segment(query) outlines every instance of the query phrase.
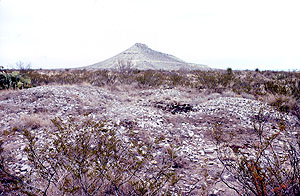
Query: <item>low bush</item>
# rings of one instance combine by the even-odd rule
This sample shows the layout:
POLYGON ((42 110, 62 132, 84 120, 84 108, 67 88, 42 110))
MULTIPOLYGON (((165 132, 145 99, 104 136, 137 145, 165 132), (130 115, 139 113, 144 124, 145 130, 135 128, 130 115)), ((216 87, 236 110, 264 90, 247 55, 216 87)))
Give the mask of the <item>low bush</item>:
POLYGON ((165 79, 164 75, 160 72, 151 70, 146 70, 141 72, 136 75, 135 80, 141 88, 142 87, 156 87, 161 85, 166 82, 165 81, 165 79))
MULTIPOLYGON (((21 178, 21 176, 11 175, 14 181, 14 188, 21 193, 29 192, 32 195, 123 195, 165 195, 180 194, 179 189, 175 186, 180 179, 177 177, 175 170, 175 162, 177 158, 175 148, 171 147, 164 150, 160 157, 154 156, 155 152, 161 147, 159 146, 160 138, 156 139, 152 142, 139 140, 139 137, 129 129, 125 132, 120 132, 116 125, 107 121, 103 121, 97 122, 86 116, 82 122, 78 122, 71 117, 67 120, 63 120, 58 118, 52 120, 56 130, 45 130, 46 138, 43 138, 26 129, 21 130, 24 140, 27 144, 25 151, 29 160, 30 172, 21 178)), ((9 173, 5 166, 4 157, 0 169, 8 175, 9 173)))
POLYGON ((253 121, 253 134, 246 144, 240 143, 238 144, 234 143, 234 134, 229 136, 225 136, 221 126, 216 126, 212 134, 218 150, 218 157, 223 166, 223 170, 221 173, 220 178, 229 188, 234 190, 238 195, 273 196, 278 196, 285 195, 294 196, 300 194, 300 142, 299 138, 292 135, 291 132, 293 129, 287 127, 283 120, 278 121, 278 125, 273 125, 274 131, 266 131, 264 125, 268 120, 262 109, 253 121))
POLYGON ((177 72, 179 73, 174 72, 170 72, 172 73, 168 74, 168 80, 170 81, 170 85, 173 86, 180 86, 178 85, 184 86, 188 81, 189 80, 185 77, 183 73, 177 72))

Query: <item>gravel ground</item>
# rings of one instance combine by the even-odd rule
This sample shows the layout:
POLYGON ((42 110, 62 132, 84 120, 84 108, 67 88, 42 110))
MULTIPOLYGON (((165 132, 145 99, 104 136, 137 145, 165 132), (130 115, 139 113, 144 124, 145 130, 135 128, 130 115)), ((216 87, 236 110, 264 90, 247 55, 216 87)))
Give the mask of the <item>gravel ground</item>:
MULTIPOLYGON (((44 128, 52 129, 50 118, 59 117, 65 118, 69 115, 78 116, 88 113, 96 119, 109 119, 121 125, 133 125, 132 129, 136 132, 152 137, 164 135, 166 138, 161 145, 176 144, 180 146, 178 154, 182 157, 184 166, 177 171, 183 178, 182 187, 188 189, 193 187, 196 182, 200 182, 195 186, 206 184, 209 188, 208 192, 220 195, 229 195, 234 194, 220 182, 214 182, 210 185, 203 181, 203 165, 207 167, 209 176, 214 177, 222 167, 216 156, 216 148, 208 133, 217 124, 221 124, 224 131, 234 131, 240 135, 240 142, 245 142, 249 139, 253 124, 253 119, 261 110, 267 118, 265 128, 271 133, 277 130, 271 125, 279 119, 284 119, 290 127, 294 127, 294 134, 298 134, 299 124, 296 117, 289 115, 282 115, 264 103, 255 100, 242 98, 234 95, 225 97, 219 94, 212 96, 204 95, 193 90, 177 88, 169 89, 149 89, 145 90, 137 89, 131 86, 126 86, 113 89, 96 87, 85 85, 76 85, 72 86, 43 86, 15 91, 0 91, 0 132, 12 129, 13 127, 34 129, 42 138, 44 128)), ((22 154, 23 144, 17 140, 7 141, 6 146, 21 164, 12 166, 16 173, 25 173, 29 168, 24 164, 27 159, 22 154)), ((195 189, 195 195, 199 194, 195 189)))

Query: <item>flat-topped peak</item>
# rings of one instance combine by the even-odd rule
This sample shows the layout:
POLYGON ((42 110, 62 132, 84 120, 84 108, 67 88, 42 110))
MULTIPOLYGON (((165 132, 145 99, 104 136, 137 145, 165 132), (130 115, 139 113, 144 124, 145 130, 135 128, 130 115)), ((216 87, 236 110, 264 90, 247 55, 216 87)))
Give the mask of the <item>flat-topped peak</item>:
POLYGON ((147 48, 149 47, 145 44, 141 43, 135 43, 134 46, 136 47, 143 48, 147 48))
POLYGON ((97 69, 114 69, 118 67, 118 62, 122 61, 126 62, 130 61, 133 65, 133 68, 143 70, 153 69, 154 70, 174 70, 185 69, 189 70, 200 69, 208 69, 208 67, 204 65, 199 65, 188 63, 172 55, 163 53, 158 51, 156 51, 150 48, 145 44, 141 43, 136 43, 126 50, 104 61, 89 66, 86 68, 97 69))

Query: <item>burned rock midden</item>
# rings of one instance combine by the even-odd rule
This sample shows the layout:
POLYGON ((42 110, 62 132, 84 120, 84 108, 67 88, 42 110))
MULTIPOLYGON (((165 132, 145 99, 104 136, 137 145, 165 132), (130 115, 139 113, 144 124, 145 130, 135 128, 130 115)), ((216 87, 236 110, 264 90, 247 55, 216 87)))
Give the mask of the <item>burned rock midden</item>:
MULTIPOLYGON (((236 147, 243 146, 251 136, 253 129, 253 123, 252 119, 261 109, 268 118, 265 124, 266 130, 272 132, 277 131, 277 127, 272 126, 276 120, 284 118, 288 125, 293 128, 291 135, 298 135, 299 123, 296 117, 289 115, 283 115, 266 104, 262 102, 237 96, 226 97, 220 96, 204 102, 200 98, 198 92, 185 90, 176 88, 168 89, 161 88, 153 89, 125 91, 121 89, 113 90, 102 87, 95 87, 87 85, 76 85, 56 86, 43 86, 17 91, 7 92, 1 95, 0 102, 1 107, 0 114, 0 129, 2 133, 8 130, 27 128, 38 134, 39 139, 47 141, 47 136, 43 129, 51 129, 50 119, 57 117, 65 118, 70 115, 80 118, 81 115, 88 114, 96 120, 109 119, 118 124, 121 129, 129 128, 136 133, 153 137, 164 136, 160 146, 177 145, 180 158, 173 169, 183 178, 179 184, 183 190, 193 190, 194 196, 202 193, 201 187, 205 186, 208 194, 225 195, 235 194, 216 178, 223 167, 217 157, 216 147, 209 133, 216 124, 222 125, 223 132, 233 131, 240 135, 240 143, 236 147), (208 177, 204 179, 204 169, 208 177)), ((5 143, 4 147, 18 163, 10 166, 10 170, 19 175, 27 175, 30 171, 30 167, 27 163, 27 158, 23 152, 25 144, 19 139, 20 135, 16 134, 5 143)), ((281 145, 280 140, 277 145, 281 145)))

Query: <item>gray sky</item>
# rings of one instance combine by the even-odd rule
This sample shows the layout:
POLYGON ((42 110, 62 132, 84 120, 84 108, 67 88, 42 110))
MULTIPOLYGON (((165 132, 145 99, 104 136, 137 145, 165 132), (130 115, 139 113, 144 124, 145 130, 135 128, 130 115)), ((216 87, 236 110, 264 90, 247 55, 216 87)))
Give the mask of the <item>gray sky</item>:
POLYGON ((31 64, 33 68, 65 68, 89 65, 109 58, 130 47, 136 42, 145 43, 152 49, 171 54, 188 62, 208 65, 215 68, 252 69, 300 69, 300 1, 295 0, 176 0, 0 0, 0 65, 5 67, 14 65, 18 60, 31 64))

